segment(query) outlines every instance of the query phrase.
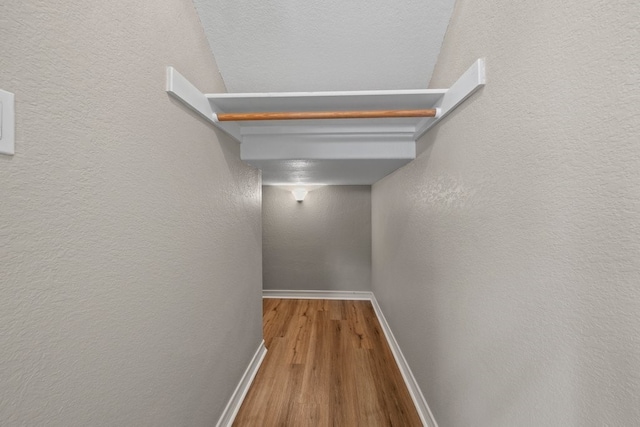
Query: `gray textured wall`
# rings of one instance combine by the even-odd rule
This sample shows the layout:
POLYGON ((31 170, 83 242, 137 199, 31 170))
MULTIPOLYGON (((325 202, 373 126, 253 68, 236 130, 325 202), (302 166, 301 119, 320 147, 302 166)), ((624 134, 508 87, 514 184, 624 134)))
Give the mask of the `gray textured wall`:
POLYGON ((459 0, 430 86, 447 87, 478 57, 487 57, 488 84, 419 142, 419 158, 373 186, 373 289, 440 426, 640 426, 640 121, 638 92, 640 3, 635 1, 604 2, 592 0, 521 2, 501 0, 459 0))
POLYGON ((265 289, 310 290, 337 290, 370 291, 371 282, 371 186, 326 186, 310 191, 302 203, 295 202, 291 192, 278 187, 263 186, 263 285, 265 289))
POLYGON ((259 173, 239 162, 237 145, 164 93, 166 65, 173 65, 204 91, 225 91, 191 0, 116 2, 6 1, 0 3, 0 88, 16 93, 17 131, 16 156, 0 156, 0 426, 214 426, 261 339, 261 194, 259 173))

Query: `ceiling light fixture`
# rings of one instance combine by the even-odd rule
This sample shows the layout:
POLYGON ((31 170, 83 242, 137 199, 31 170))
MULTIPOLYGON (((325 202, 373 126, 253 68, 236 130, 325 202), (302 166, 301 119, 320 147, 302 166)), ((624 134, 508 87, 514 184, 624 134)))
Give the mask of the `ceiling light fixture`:
POLYGON ((293 190, 292 193, 296 201, 301 202, 303 201, 308 192, 308 191, 302 188, 297 188, 293 190))

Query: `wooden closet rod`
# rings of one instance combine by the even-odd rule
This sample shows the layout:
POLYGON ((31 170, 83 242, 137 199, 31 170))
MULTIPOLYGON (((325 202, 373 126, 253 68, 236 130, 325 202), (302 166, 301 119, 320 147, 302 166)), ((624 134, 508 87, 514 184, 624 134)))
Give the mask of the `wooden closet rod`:
POLYGON ((261 112, 239 113, 223 113, 217 114, 217 121, 243 121, 266 120, 294 120, 317 119, 342 119, 357 118, 361 119, 370 118, 392 118, 415 117, 437 117, 437 109, 419 109, 417 110, 380 110, 358 111, 333 111, 311 112, 261 112))

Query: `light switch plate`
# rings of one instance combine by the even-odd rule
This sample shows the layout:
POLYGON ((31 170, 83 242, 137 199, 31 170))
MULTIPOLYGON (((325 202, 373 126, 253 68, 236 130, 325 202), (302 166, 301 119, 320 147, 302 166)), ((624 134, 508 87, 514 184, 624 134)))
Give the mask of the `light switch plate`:
POLYGON ((0 89, 0 154, 14 155, 15 151, 15 107, 14 94, 0 89))

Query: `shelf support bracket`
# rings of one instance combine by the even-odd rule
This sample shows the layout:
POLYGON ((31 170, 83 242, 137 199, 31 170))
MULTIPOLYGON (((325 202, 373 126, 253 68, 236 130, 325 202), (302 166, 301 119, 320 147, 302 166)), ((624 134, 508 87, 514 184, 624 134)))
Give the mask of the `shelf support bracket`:
POLYGON ((199 114, 209 122, 229 135, 238 141, 242 139, 239 127, 234 123, 220 123, 217 119, 217 115, 218 111, 214 111, 207 97, 188 80, 172 67, 168 66, 166 70, 166 92, 180 101, 199 114))
POLYGON ((486 84, 485 58, 480 58, 450 87, 436 106, 441 112, 434 118, 426 118, 420 121, 416 127, 414 138, 416 141, 432 127, 446 116, 470 96, 486 84))

